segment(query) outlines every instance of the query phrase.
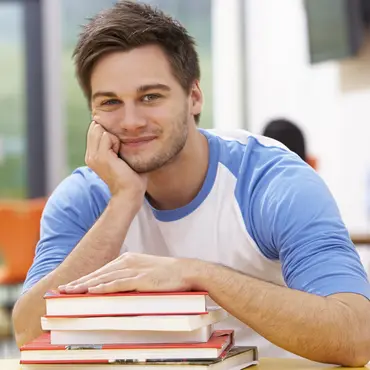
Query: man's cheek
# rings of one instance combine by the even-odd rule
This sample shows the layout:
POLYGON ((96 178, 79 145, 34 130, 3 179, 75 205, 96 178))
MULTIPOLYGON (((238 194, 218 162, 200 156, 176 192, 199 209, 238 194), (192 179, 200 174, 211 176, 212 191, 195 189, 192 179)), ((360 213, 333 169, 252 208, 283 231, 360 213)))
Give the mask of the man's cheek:
POLYGON ((96 114, 99 118, 100 123, 105 130, 113 134, 118 134, 120 131, 120 121, 122 118, 122 113, 120 114, 118 110, 109 112, 97 109, 96 110, 96 114))

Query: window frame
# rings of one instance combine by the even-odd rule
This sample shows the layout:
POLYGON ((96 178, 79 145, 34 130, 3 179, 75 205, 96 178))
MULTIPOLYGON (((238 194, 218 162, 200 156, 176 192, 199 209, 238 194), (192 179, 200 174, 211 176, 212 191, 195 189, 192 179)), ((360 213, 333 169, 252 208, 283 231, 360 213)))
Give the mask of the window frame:
POLYGON ((45 159, 45 140, 44 129, 45 125, 43 112, 44 108, 43 104, 44 90, 43 78, 42 37, 41 6, 41 0, 0 0, 0 6, 5 3, 21 3, 23 10, 23 20, 24 18, 23 30, 25 54, 25 71, 26 123, 26 169, 27 173, 26 196, 29 198, 35 198, 45 196, 45 185, 46 171, 44 157, 45 159))

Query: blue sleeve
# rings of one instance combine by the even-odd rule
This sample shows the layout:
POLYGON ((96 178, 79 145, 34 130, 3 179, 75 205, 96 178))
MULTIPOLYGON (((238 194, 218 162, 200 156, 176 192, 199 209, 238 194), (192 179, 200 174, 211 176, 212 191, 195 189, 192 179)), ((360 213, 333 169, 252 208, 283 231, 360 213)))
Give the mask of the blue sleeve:
POLYGON ((253 175, 249 175, 247 209, 244 214, 248 231, 262 252, 267 258, 280 260, 284 279, 288 287, 322 296, 326 296, 337 293, 357 293, 370 299, 370 288, 366 274, 357 252, 351 240, 332 195, 321 178, 312 168, 302 161, 294 154, 280 148, 266 149, 261 146, 255 154, 255 158, 248 161, 248 165, 254 168, 253 175))
POLYGON ((41 220, 40 239, 36 247, 35 255, 33 263, 28 272, 23 288, 23 294, 41 279, 55 269, 68 255, 94 223, 103 210, 107 202, 108 192, 99 182, 90 169, 82 168, 77 170, 71 175, 62 181, 47 201, 41 220))

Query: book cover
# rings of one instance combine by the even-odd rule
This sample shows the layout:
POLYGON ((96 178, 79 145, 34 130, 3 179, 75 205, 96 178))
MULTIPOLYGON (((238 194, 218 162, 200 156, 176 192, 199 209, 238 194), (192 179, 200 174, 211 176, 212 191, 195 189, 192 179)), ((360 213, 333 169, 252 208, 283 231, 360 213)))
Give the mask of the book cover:
POLYGON ((46 303, 46 315, 51 316, 79 316, 83 315, 99 317, 99 315, 103 316, 122 315, 157 314, 203 313, 207 311, 207 305, 206 301, 207 292, 138 292, 130 292, 106 294, 91 294, 87 293, 81 294, 71 294, 61 293, 54 291, 49 291, 44 296, 46 303))
POLYGON ((224 346, 226 338, 231 337, 232 342, 234 338, 234 330, 218 330, 213 332, 208 342, 200 343, 164 343, 158 344, 154 343, 126 344, 91 345, 87 346, 79 345, 74 346, 68 345, 52 345, 50 342, 50 333, 44 333, 39 337, 27 344, 26 344, 20 348, 20 352, 27 351, 48 351, 53 350, 62 351, 85 350, 89 349, 98 350, 127 349, 145 349, 158 348, 162 349, 169 348, 221 348, 224 346))
POLYGON ((95 345, 52 345, 50 342, 50 333, 45 333, 35 340, 28 344, 21 347, 21 361, 31 361, 42 364, 61 363, 92 361, 123 360, 132 362, 152 360, 160 360, 164 358, 176 360, 183 359, 214 359, 219 357, 227 348, 231 348, 234 343, 234 332, 231 330, 214 331, 208 342, 202 343, 194 343, 136 344, 117 344, 95 345))
MULTIPOLYGON (((230 366, 242 364, 244 369, 245 368, 258 363, 258 352, 257 347, 251 346, 235 346, 230 349, 225 350, 219 358, 215 359, 181 359, 177 360, 169 359, 162 359, 141 361, 123 360, 107 360, 101 361, 91 360, 67 362, 51 361, 44 362, 26 361, 20 361, 20 364, 25 365, 56 365, 60 364, 64 366, 72 365, 76 365, 76 370, 84 365, 109 365, 110 369, 121 366, 125 368, 136 368, 138 369, 143 368, 147 369, 149 365, 154 367, 152 368, 156 370, 159 366, 168 367, 168 369, 177 368, 199 367, 202 368, 212 367, 217 364, 222 363, 226 365, 230 362, 230 366)), ((230 370, 227 366, 222 368, 230 370)))
POLYGON ((177 291, 163 292, 135 292, 137 291, 131 292, 110 293, 104 294, 91 294, 87 293, 79 294, 73 294, 61 293, 56 290, 50 290, 45 293, 44 298, 46 299, 81 298, 86 298, 109 297, 118 297, 139 296, 144 297, 142 296, 154 297, 179 295, 180 296, 188 296, 201 295, 205 296, 209 293, 205 291, 181 291, 175 292, 177 291))

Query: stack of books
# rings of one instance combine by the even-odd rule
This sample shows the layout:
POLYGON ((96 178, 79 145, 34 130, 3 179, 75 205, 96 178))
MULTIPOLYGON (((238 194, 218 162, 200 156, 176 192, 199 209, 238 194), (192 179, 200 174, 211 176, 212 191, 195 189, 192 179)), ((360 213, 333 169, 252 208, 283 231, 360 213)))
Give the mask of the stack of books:
POLYGON ((218 370, 242 369, 258 363, 257 347, 238 347, 234 345, 234 330, 214 330, 213 325, 227 318, 227 313, 219 307, 207 307, 207 292, 179 292, 145 293, 132 292, 100 295, 88 294, 71 295, 49 292, 45 295, 46 307, 46 314, 41 320, 42 329, 47 332, 35 340, 21 348, 21 363, 24 370, 108 369, 115 370, 164 370, 207 369, 218 370))

